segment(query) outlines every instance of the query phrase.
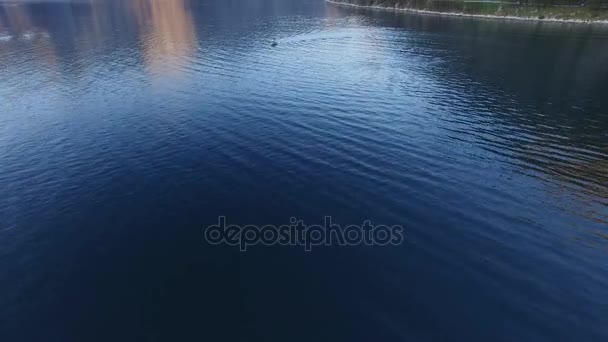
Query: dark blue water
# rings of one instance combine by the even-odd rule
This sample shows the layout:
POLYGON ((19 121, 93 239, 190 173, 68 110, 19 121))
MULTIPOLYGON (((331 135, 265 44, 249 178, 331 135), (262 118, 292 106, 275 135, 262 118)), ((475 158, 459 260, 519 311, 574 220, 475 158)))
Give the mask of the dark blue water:
POLYGON ((511 341, 608 341, 608 27, 498 21, 376 12, 339 7, 320 0, 160 0, 82 1, 0 3, 0 340, 5 341, 511 341), (292 216, 310 223, 322 223, 326 214, 342 226, 371 219, 374 223, 405 226, 405 242, 398 246, 318 247, 307 253, 302 247, 257 246, 244 253, 231 246, 204 243, 203 230, 222 215, 235 224, 286 224, 292 216))

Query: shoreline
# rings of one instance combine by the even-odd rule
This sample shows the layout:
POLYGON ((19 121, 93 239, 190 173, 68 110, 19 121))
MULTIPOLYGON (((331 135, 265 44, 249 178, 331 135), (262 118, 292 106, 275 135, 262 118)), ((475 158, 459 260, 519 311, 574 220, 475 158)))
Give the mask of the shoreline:
POLYGON ((605 25, 608 24, 608 20, 594 20, 572 19, 565 19, 546 17, 548 18, 540 19, 537 17, 513 16, 508 15, 476 14, 457 12, 445 12, 411 8, 405 8, 381 6, 371 6, 361 5, 332 0, 324 0, 328 3, 341 6, 347 6, 359 8, 374 9, 378 10, 406 12, 413 13, 431 15, 458 17, 463 17, 487 19, 517 20, 522 21, 550 22, 559 23, 593 24, 601 24, 605 25))

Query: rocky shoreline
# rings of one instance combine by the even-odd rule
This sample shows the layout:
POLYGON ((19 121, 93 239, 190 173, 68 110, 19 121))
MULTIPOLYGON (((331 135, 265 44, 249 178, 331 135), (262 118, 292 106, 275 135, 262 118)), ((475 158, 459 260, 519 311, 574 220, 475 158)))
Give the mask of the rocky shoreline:
MULTIPOLYGON (((523 21, 542 21, 566 23, 602 24, 608 24, 608 19, 603 19, 563 18, 545 15, 544 12, 534 16, 526 15, 519 15, 499 14, 500 10, 495 14, 487 14, 453 11, 439 11, 422 8, 406 7, 399 7, 396 0, 393 6, 375 4, 367 5, 351 2, 354 0, 325 0, 329 3, 342 6, 347 6, 361 8, 366 8, 383 10, 407 12, 425 14, 461 17, 466 17, 492 19, 520 20, 523 21)), ((607 12, 606 17, 608 17, 608 10, 607 12)))

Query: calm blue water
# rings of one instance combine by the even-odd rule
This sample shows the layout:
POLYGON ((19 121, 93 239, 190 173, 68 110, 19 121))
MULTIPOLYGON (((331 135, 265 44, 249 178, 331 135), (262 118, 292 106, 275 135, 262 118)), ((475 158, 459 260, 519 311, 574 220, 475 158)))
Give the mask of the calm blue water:
POLYGON ((164 0, 1 2, 0 6, 0 340, 5 341, 441 341, 608 341, 608 27, 495 21, 375 12, 335 6, 320 0, 164 0), (222 215, 237 224, 286 224, 292 216, 310 223, 322 223, 326 214, 342 226, 370 219, 375 223, 404 225, 405 243, 390 247, 319 247, 308 253, 298 247, 255 247, 242 254, 235 247, 205 244, 202 231, 222 215))

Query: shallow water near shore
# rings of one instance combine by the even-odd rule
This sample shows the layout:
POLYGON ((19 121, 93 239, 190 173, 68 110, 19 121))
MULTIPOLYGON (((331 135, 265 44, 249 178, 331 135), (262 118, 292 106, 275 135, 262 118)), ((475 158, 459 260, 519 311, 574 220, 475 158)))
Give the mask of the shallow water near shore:
POLYGON ((99 1, 0 3, 0 336, 7 341, 207 340, 248 341, 453 341, 606 341, 608 337, 608 28, 600 26, 454 18, 364 10, 332 5, 322 0, 172 0, 99 1), (232 224, 287 224, 292 216, 311 224, 322 224, 325 214, 341 225, 372 223, 405 226, 405 241, 399 246, 317 247, 310 253, 297 246, 253 246, 245 254, 232 246, 205 244, 203 231, 222 215, 232 224))

